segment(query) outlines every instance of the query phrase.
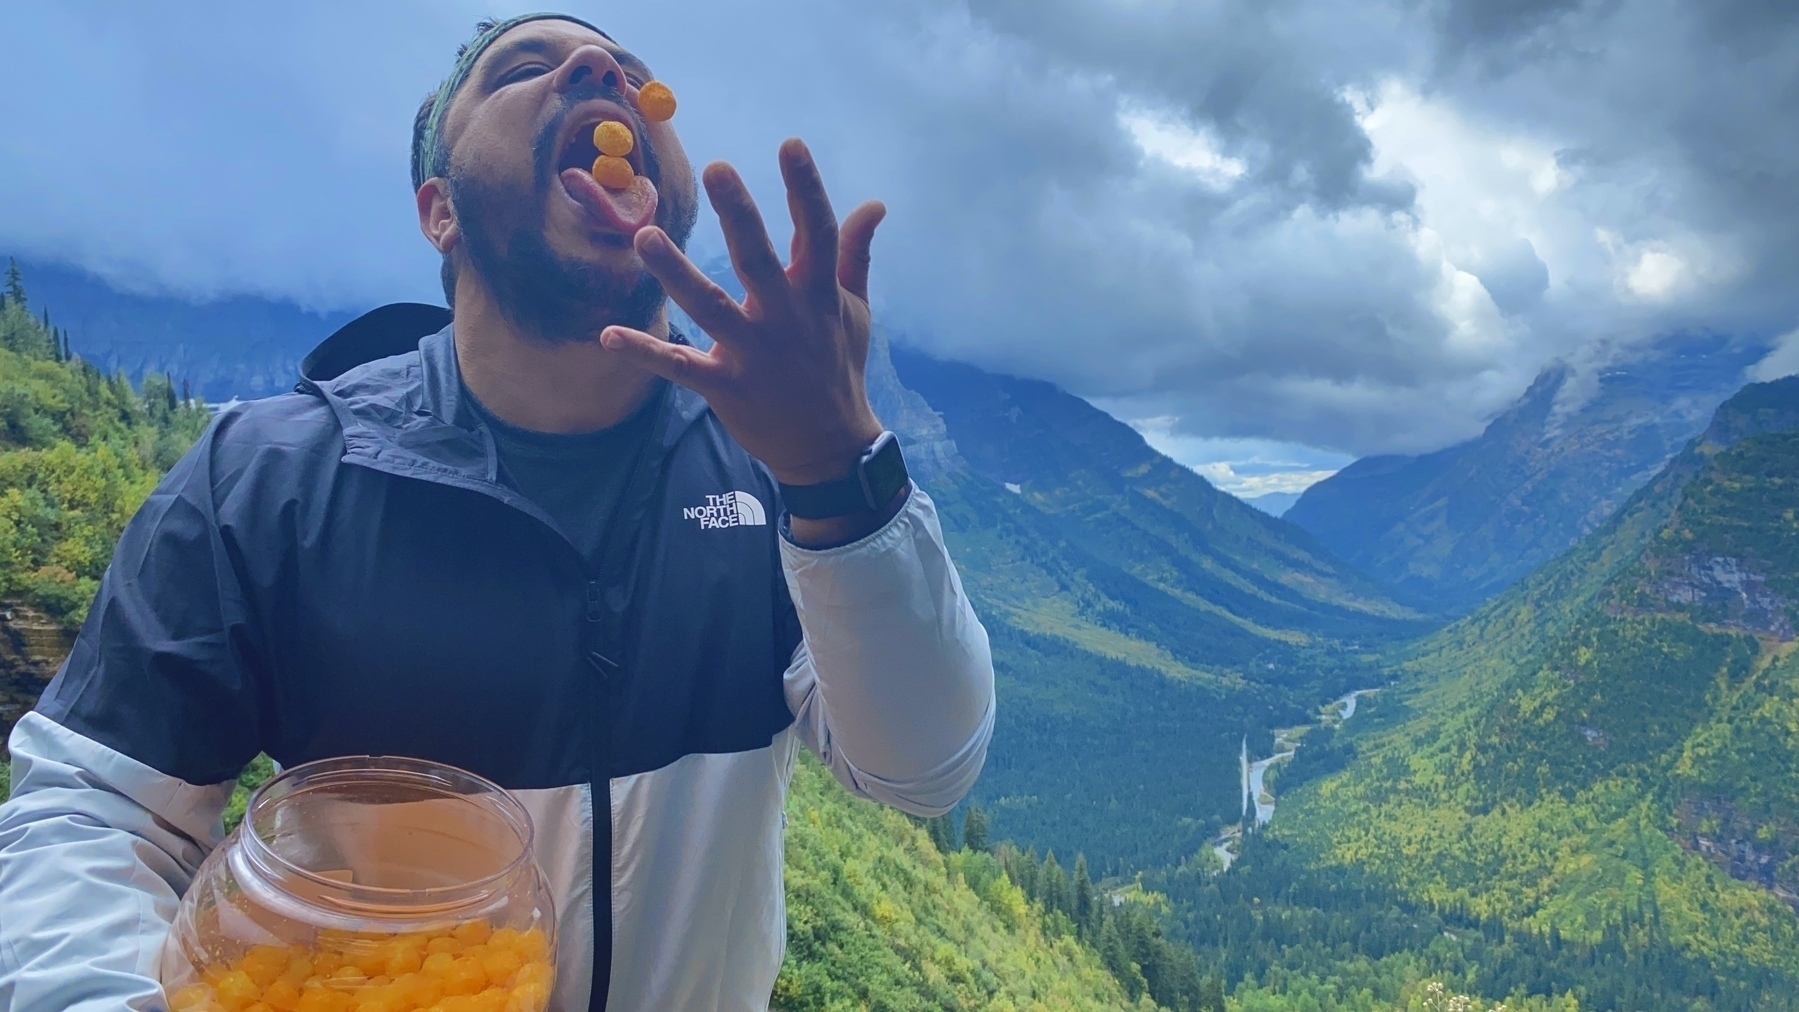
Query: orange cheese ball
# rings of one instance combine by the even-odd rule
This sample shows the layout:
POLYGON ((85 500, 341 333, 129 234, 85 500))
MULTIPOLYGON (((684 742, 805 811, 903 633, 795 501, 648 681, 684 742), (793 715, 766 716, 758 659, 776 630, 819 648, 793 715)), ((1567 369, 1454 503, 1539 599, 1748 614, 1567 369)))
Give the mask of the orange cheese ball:
POLYGON ((619 121, 603 121, 596 126, 593 133, 594 144, 602 154, 617 157, 628 155, 634 149, 634 137, 629 127, 619 121))
POLYGON ((593 164, 591 171, 595 179, 600 185, 609 189, 625 189, 631 186, 635 176, 634 169, 625 158, 602 154, 593 164))
POLYGON ((203 967, 200 982, 174 991, 168 998, 173 1012, 545 1012, 554 980, 543 930, 494 929, 487 920, 474 920, 418 933, 388 936, 321 931, 316 951, 267 945, 253 947, 233 964, 203 967))
POLYGON ((677 106, 676 98, 667 85, 659 81, 652 81, 645 84, 638 92, 638 106, 647 119, 654 122, 665 122, 674 116, 677 106))

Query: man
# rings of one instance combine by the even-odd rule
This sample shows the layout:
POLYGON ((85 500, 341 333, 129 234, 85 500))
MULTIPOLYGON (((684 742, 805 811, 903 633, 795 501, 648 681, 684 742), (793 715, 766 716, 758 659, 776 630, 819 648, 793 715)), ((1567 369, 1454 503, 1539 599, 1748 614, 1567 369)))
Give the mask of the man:
POLYGON ((673 129, 644 119, 634 102, 650 71, 596 28, 566 16, 538 15, 484 26, 416 121, 413 160, 420 228, 440 253, 454 323, 426 307, 386 307, 346 327, 308 358, 297 392, 226 410, 129 524, 70 659, 12 738, 15 796, 0 812, 0 1005, 13 1010, 160 1008, 154 960, 183 888, 219 833, 232 778, 260 749, 285 766, 333 755, 407 754, 461 765, 516 791, 532 811, 559 921, 557 1008, 746 1009, 765 1007, 783 950, 781 807, 797 744, 805 743, 851 791, 924 816, 949 810, 977 777, 993 722, 992 676, 986 636, 963 594, 927 496, 910 485, 864 394, 869 248, 882 206, 864 203, 839 226, 805 146, 790 140, 779 153, 795 224, 791 263, 783 269, 741 180, 723 163, 703 175, 748 299, 738 305, 684 258, 698 189, 673 129), (636 184, 616 192, 594 185, 592 129, 606 119, 631 128, 636 184), (718 342, 702 353, 669 329, 665 290, 718 342))

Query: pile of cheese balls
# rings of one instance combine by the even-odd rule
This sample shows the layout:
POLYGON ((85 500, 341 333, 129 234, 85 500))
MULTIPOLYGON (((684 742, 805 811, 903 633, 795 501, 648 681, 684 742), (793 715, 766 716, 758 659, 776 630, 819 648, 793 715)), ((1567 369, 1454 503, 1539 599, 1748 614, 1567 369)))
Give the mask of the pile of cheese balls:
POLYGON ((314 949, 271 945, 254 946, 238 959, 203 970, 201 982, 177 989, 169 995, 170 1012, 543 1012, 548 1004, 555 976, 543 930, 494 929, 487 920, 473 920, 440 931, 393 935, 322 932, 314 949))

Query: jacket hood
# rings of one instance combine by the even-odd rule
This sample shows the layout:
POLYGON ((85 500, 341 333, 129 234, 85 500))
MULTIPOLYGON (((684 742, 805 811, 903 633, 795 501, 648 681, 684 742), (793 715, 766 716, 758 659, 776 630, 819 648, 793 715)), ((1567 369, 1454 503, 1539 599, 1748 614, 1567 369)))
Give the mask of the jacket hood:
MULTIPOLYGON (((298 391, 323 397, 336 413, 345 439, 345 459, 392 471, 435 473, 492 483, 498 481, 498 459, 492 436, 466 396, 455 351, 453 323, 449 309, 416 303, 395 303, 367 312, 334 332, 303 359, 298 391)), ((673 445, 685 429, 709 410, 702 397, 672 383, 662 392, 664 419, 657 429, 663 451, 673 445)), ((688 343, 678 331, 670 331, 672 340, 688 343)))

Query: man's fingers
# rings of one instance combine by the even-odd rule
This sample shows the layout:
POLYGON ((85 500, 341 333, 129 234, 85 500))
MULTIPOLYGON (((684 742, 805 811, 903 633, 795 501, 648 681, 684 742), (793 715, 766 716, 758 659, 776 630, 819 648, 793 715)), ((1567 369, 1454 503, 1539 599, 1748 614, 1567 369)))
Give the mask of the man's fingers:
POLYGON ((838 244, 838 224, 820 174, 807 146, 797 138, 790 138, 780 147, 779 160, 795 232, 795 256, 796 280, 817 298, 827 299, 834 304, 837 296, 834 266, 838 244))
POLYGON ((786 295, 786 275, 770 240, 760 213, 742 180, 731 166, 723 162, 713 162, 704 169, 703 178, 710 202, 718 215, 735 271, 747 290, 757 295, 759 304, 764 307, 780 305, 786 295))
POLYGON ((843 224, 836 268, 836 283, 865 303, 868 299, 868 282, 871 259, 871 248, 874 232, 886 215, 886 207, 879 200, 871 200, 858 205, 849 215, 843 224))
POLYGON ((741 329, 748 321, 743 308, 723 289, 711 280, 680 251, 660 228, 651 226, 638 231, 634 241, 635 248, 647 267, 662 285, 669 296, 703 329, 716 340, 728 343, 740 337, 741 329))
POLYGON ((709 397, 728 376, 729 370, 725 363, 715 356, 689 346, 674 344, 638 330, 611 325, 601 331, 600 340, 604 347, 643 369, 709 397))

